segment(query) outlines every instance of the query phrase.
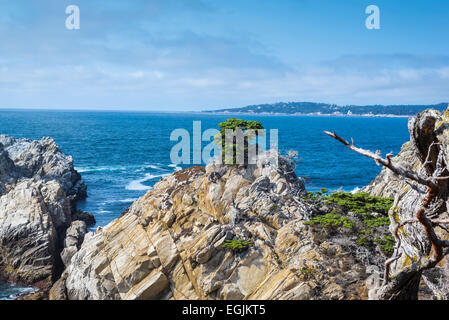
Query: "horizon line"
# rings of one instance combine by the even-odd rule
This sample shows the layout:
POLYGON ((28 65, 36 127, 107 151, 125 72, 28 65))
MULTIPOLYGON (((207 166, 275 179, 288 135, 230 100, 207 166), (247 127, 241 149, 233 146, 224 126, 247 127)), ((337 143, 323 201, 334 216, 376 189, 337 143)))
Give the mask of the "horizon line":
POLYGON ((381 106, 432 106, 445 104, 449 104, 449 102, 443 102, 427 104, 364 104, 366 105, 348 104, 342 105, 333 103, 305 101, 277 101, 279 102, 267 103, 251 104, 239 107, 218 107, 215 109, 189 110, 174 110, 172 111, 159 109, 151 110, 140 108, 124 108, 120 107, 116 108, 111 107, 99 108, 95 107, 91 108, 87 108, 83 107, 79 108, 74 107, 62 108, 58 107, 54 108, 48 107, 0 107, 0 111, 14 111, 18 110, 23 111, 79 111, 116 112, 144 112, 167 113, 191 113, 220 112, 221 110, 240 109, 248 107, 264 105, 273 105, 283 103, 287 104, 292 103, 307 103, 331 105, 341 107, 365 107, 372 106, 370 107, 381 106))

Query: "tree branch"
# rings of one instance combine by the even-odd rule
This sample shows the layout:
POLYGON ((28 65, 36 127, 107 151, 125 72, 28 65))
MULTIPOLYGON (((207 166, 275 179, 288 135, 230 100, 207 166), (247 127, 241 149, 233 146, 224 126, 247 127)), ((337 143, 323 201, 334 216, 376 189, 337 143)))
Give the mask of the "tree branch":
MULTIPOLYGON (((396 240, 395 249, 392 257, 386 261, 385 265, 384 280, 384 287, 389 286, 390 274, 389 276, 391 264, 399 259, 403 255, 399 251, 401 247, 401 239, 399 236, 399 229, 408 224, 418 223, 423 226, 434 253, 432 258, 426 258, 426 263, 420 266, 421 270, 435 266, 444 256, 447 252, 444 248, 449 248, 449 241, 439 239, 434 230, 434 225, 440 225, 449 224, 449 220, 445 220, 433 219, 438 216, 438 212, 441 207, 441 201, 438 201, 440 197, 448 194, 442 191, 447 189, 446 181, 449 180, 449 176, 442 176, 443 172, 447 173, 446 162, 438 163, 440 160, 443 161, 441 152, 439 152, 436 166, 429 169, 425 176, 408 168, 402 166, 391 161, 393 154, 389 153, 384 159, 379 152, 374 153, 368 150, 356 147, 352 141, 352 145, 346 140, 337 135, 335 132, 324 131, 325 134, 341 143, 349 149, 364 156, 375 160, 377 164, 380 164, 394 172, 396 174, 404 178, 412 180, 419 184, 427 187, 427 191, 416 213, 416 219, 406 220, 396 226, 392 232, 396 240)), ((432 165, 431 156, 431 151, 434 146, 441 146, 434 141, 429 145, 426 158, 422 160, 423 168, 432 165)), ((405 269, 399 273, 399 276, 405 275, 405 269)))
POLYGON ((349 142, 340 137, 334 132, 323 131, 325 134, 340 142, 344 145, 351 150, 364 156, 372 159, 376 161, 376 163, 380 164, 386 167, 395 173, 401 176, 412 180, 420 184, 425 185, 429 187, 434 187, 435 183, 430 179, 415 172, 400 165, 396 164, 391 161, 392 153, 388 154, 386 159, 382 158, 379 154, 371 152, 371 151, 356 147, 355 145, 350 145, 349 142))

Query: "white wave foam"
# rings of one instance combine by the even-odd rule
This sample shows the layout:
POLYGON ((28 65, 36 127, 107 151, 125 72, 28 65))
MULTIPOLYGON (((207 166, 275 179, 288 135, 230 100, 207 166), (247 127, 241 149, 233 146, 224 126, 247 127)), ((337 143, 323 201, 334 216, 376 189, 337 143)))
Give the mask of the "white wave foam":
POLYGON ((145 165, 136 170, 135 172, 141 172, 146 170, 147 169, 151 169, 159 171, 167 171, 168 169, 163 168, 159 166, 152 164, 145 164, 145 165))
POLYGON ((154 165, 146 165, 145 168, 149 168, 157 170, 164 170, 164 169, 158 166, 154 165))
POLYGON ((14 300, 20 296, 24 294, 36 293, 37 289, 29 287, 19 287, 15 285, 11 284, 6 288, 5 292, 1 295, 0 296, 0 301, 3 300, 14 300), (4 293, 5 295, 3 296, 2 296, 4 293))
POLYGON ((362 189, 358 187, 356 187, 351 191, 349 192, 352 194, 354 194, 360 192, 362 189))
POLYGON ((112 213, 112 211, 108 210, 98 210, 97 213, 100 214, 105 214, 112 213))
POLYGON ((103 206, 115 203, 131 203, 137 200, 139 198, 128 198, 124 199, 119 199, 107 200, 101 203, 102 207, 103 206))
POLYGON ((117 200, 117 202, 124 203, 131 203, 137 200, 139 198, 127 198, 129 199, 117 200))
POLYGON ((126 167, 120 166, 92 166, 88 167, 75 167, 75 170, 79 173, 97 172, 108 171, 117 171, 126 170, 126 167))
POLYGON ((182 169, 182 168, 178 166, 175 164, 169 164, 168 167, 174 168, 175 171, 178 171, 182 169))
POLYGON ((137 191, 151 190, 153 188, 150 186, 144 185, 143 183, 150 180, 157 178, 163 177, 168 175, 170 174, 162 174, 158 175, 146 174, 144 178, 138 179, 132 181, 126 186, 126 190, 137 191))

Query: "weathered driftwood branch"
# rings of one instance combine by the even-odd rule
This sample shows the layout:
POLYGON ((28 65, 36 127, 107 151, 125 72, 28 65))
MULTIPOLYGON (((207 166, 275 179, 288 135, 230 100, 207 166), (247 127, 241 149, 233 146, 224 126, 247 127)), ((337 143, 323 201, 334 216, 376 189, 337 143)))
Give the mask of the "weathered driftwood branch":
MULTIPOLYGON (((353 139, 351 144, 334 132, 324 131, 325 134, 338 141, 351 150, 371 159, 402 177, 413 181, 426 187, 427 191, 421 200, 414 219, 408 219, 397 223, 392 232, 396 240, 395 249, 392 257, 385 262, 383 297, 391 299, 406 296, 400 291, 408 291, 407 296, 413 298, 413 291, 417 290, 420 277, 423 270, 434 267, 448 253, 443 249, 449 246, 449 241, 439 239, 433 228, 438 227, 448 230, 442 225, 449 224, 449 220, 442 220, 437 218, 441 213, 442 209, 447 210, 448 195, 447 188, 448 172, 445 161, 445 157, 440 143, 433 141, 428 145, 424 158, 421 145, 417 146, 418 142, 417 134, 420 128, 416 129, 416 118, 411 123, 411 139, 420 154, 419 158, 422 162, 422 166, 425 170, 424 174, 395 163, 391 160, 393 153, 387 154, 384 159, 379 151, 375 153, 355 146, 353 139), (399 231, 407 225, 418 224, 422 226, 433 251, 433 257, 422 253, 421 263, 405 267, 396 275, 392 285, 390 281, 390 265, 402 257, 401 246, 402 242, 399 231), (405 289, 406 285, 411 288, 405 289)), ((431 119, 431 125, 435 124, 435 119, 429 117, 424 120, 431 119)), ((394 206, 398 205, 396 198, 394 206)), ((424 130, 425 134, 430 130, 424 130)), ((406 254, 406 250, 402 250, 406 254)))
POLYGON ((376 161, 376 163, 380 164, 386 167, 395 173, 406 178, 408 178, 420 184, 428 186, 432 186, 434 184, 432 180, 406 168, 402 166, 395 164, 391 161, 393 154, 388 154, 386 159, 382 158, 379 152, 375 153, 371 152, 371 151, 359 148, 345 140, 337 135, 333 132, 324 131, 325 134, 344 144, 347 148, 364 156, 372 159, 376 161))

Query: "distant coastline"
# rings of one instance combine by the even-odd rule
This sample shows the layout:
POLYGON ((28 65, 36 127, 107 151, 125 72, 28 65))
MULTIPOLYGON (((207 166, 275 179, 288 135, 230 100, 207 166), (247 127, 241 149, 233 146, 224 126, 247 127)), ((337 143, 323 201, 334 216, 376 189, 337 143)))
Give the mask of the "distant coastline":
POLYGON ((220 112, 206 111, 200 113, 204 114, 221 115, 235 115, 258 116, 293 116, 304 117, 302 116, 309 117, 353 117, 355 118, 360 117, 383 118, 407 118, 415 116, 416 114, 405 115, 385 114, 341 114, 343 113, 338 114, 334 113, 330 114, 314 113, 282 113, 256 113, 246 112, 248 113, 240 112, 220 112))
POLYGON ((340 106, 335 104, 308 102, 280 102, 272 104, 266 104, 252 105, 240 108, 226 108, 214 110, 206 110, 202 113, 212 114, 229 115, 254 115, 283 116, 313 116, 336 117, 375 117, 390 118, 394 117, 407 118, 415 115, 427 109, 434 109, 443 112, 448 108, 448 103, 444 103, 423 105, 364 105, 366 106, 350 105, 340 106))

